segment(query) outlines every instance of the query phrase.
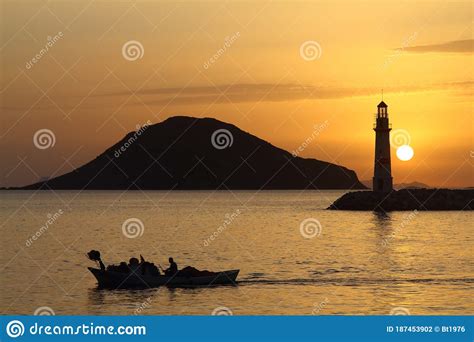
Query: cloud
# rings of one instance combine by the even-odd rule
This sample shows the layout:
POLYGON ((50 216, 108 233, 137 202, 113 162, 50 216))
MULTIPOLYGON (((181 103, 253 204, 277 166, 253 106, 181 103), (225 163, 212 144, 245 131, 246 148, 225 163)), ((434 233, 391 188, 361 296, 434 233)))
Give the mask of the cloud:
POLYGON ((401 48, 402 50, 414 53, 427 53, 431 52, 446 53, 470 53, 474 52, 474 39, 468 39, 466 40, 461 40, 446 42, 447 43, 425 45, 413 46, 401 48))
MULTIPOLYGON (((181 88, 163 88, 147 89, 139 91, 136 94, 143 97, 150 96, 155 97, 146 103, 165 103, 170 101, 182 103, 221 102, 226 102, 230 100, 234 102, 277 101, 284 101, 297 100, 311 98, 336 98, 341 96, 341 89, 328 87, 288 83, 284 84, 262 83, 251 84, 244 83, 240 84, 226 84, 206 86, 197 86, 181 88), (156 98, 162 96, 161 100, 156 98)), ((112 93, 104 94, 98 96, 125 96, 130 95, 130 92, 116 92, 112 93)), ((348 88, 342 92, 350 92, 350 88, 348 88)))
MULTIPOLYGON (((285 84, 278 84, 264 83, 262 84, 227 84, 208 86, 200 86, 181 88, 161 88, 141 90, 135 93, 145 103, 163 105, 184 105, 210 103, 226 103, 231 102, 235 103, 252 102, 271 102, 305 100, 330 99, 378 95, 380 91, 380 86, 341 87, 306 85, 289 83, 285 84)), ((474 81, 462 81, 460 82, 438 83, 434 84, 391 87, 384 87, 385 93, 393 93, 410 92, 469 89, 473 85, 474 81)), ((130 96, 131 92, 114 92, 98 96, 130 96)))
MULTIPOLYGON (((288 83, 282 84, 267 83, 253 84, 226 84, 207 86, 153 88, 132 91, 124 91, 104 93, 90 96, 96 99, 95 104, 82 105, 81 108, 88 107, 89 108, 104 107, 114 103, 114 97, 120 97, 125 98, 135 94, 140 100, 133 98, 127 101, 127 105, 139 105, 144 103, 148 105, 187 105, 266 102, 298 101, 305 100, 337 99, 370 96, 380 96, 380 85, 364 84, 357 86, 338 87, 332 86, 288 83)), ((454 91, 455 95, 470 96, 472 92, 474 81, 459 81, 455 82, 436 83, 420 85, 388 86, 384 87, 384 93, 406 93, 430 91, 454 91)), ((0 109, 14 112, 20 110, 28 109, 20 104, 16 106, 8 106, 4 104, 0 109)), ((76 104, 62 104, 61 109, 68 111, 76 108, 76 104)), ((44 110, 51 109, 58 109, 53 105, 45 104, 34 108, 44 110)))

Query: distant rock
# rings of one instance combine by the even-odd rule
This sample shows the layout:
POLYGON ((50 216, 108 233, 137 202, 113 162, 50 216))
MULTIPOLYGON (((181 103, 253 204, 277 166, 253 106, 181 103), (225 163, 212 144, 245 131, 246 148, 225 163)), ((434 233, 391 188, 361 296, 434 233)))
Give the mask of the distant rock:
POLYGON ((474 190, 427 189, 404 189, 386 194, 369 191, 362 191, 350 192, 345 194, 334 202, 328 209, 333 210, 348 210, 371 211, 396 211, 417 210, 421 211, 428 210, 438 211, 445 210, 473 210, 474 206, 474 190))
MULTIPOLYGON (((420 182, 414 181, 415 182, 403 183, 393 184, 394 189, 398 190, 405 189, 431 189, 432 187, 426 184, 420 182)), ((361 183, 367 187, 367 188, 372 189, 372 180, 361 180, 361 183)))
POLYGON ((27 186, 21 189, 73 189, 166 190, 265 189, 364 189, 355 172, 342 166, 314 159, 306 159, 295 156, 257 137, 243 131, 233 125, 209 118, 180 117, 170 118, 160 123, 143 127, 136 132, 130 132, 120 141, 90 162, 73 171, 58 177, 27 186))
POLYGON ((419 182, 415 182, 406 183, 402 183, 394 184, 394 188, 397 190, 406 189, 431 189, 432 187, 426 184, 419 182))

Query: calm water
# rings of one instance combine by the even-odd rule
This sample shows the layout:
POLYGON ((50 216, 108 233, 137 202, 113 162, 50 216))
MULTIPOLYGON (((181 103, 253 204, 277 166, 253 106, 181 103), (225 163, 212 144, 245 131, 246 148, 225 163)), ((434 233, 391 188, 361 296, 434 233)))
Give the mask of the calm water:
POLYGON ((322 314, 389 314, 393 309, 414 314, 470 314, 474 313, 473 212, 396 212, 383 217, 370 212, 340 212, 323 210, 343 192, 334 191, 314 192, 285 191, 255 192, 62 192, 0 192, 0 214, 2 235, 0 293, 2 313, 32 314, 38 307, 48 306, 57 314, 209 314, 218 307, 226 307, 236 315, 251 314, 322 314), (95 280, 85 267, 94 265, 84 255, 91 249, 100 249, 105 262, 115 262, 142 254, 148 259, 164 265, 168 256, 174 256, 180 268, 191 264, 200 269, 220 270, 240 268, 239 285, 199 289, 97 290, 95 280), (139 218, 143 223, 142 236, 127 238, 122 231, 122 223, 129 218, 139 218), (320 234, 312 238, 302 237, 299 223, 308 218, 317 219, 321 225, 320 234), (52 215, 48 229, 41 229, 46 223, 48 214, 52 215), (27 243, 28 239, 37 232, 40 237, 27 243), (208 239, 215 232, 215 240, 208 239))

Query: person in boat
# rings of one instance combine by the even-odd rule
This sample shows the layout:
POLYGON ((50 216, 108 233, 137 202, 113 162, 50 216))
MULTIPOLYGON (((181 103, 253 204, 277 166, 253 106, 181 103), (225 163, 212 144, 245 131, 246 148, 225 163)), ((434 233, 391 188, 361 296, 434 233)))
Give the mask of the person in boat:
POLYGON ((129 269, 127 263, 124 261, 123 261, 116 267, 116 271, 123 273, 128 273, 129 271, 129 269))
POLYGON ((101 270, 103 273, 106 269, 106 268, 103 262, 102 263, 100 252, 96 250, 91 250, 91 251, 87 253, 87 255, 91 261, 92 260, 98 262, 101 270))
POLYGON ((151 262, 145 261, 144 257, 141 254, 140 257, 140 266, 142 275, 151 275, 155 276, 160 275, 160 271, 159 271, 158 267, 151 262))
POLYGON ((178 267, 176 263, 174 261, 172 257, 170 257, 169 260, 170 265, 169 268, 164 271, 165 275, 167 276, 171 276, 175 275, 178 271, 178 267))
POLYGON ((100 258, 99 261, 99 265, 102 272, 105 272, 106 268, 104 264, 100 258))
POLYGON ((129 259, 129 263, 128 266, 131 272, 134 273, 138 272, 140 268, 140 264, 137 258, 133 257, 129 259))

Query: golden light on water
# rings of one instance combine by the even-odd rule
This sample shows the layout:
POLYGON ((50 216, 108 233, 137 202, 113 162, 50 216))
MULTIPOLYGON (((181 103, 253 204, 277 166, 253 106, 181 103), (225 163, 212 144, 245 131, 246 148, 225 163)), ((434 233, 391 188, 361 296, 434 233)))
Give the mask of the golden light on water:
POLYGON ((396 154, 399 160, 400 159, 402 161, 408 161, 412 159, 414 155, 414 153, 413 148, 408 145, 402 145, 397 149, 396 154))

